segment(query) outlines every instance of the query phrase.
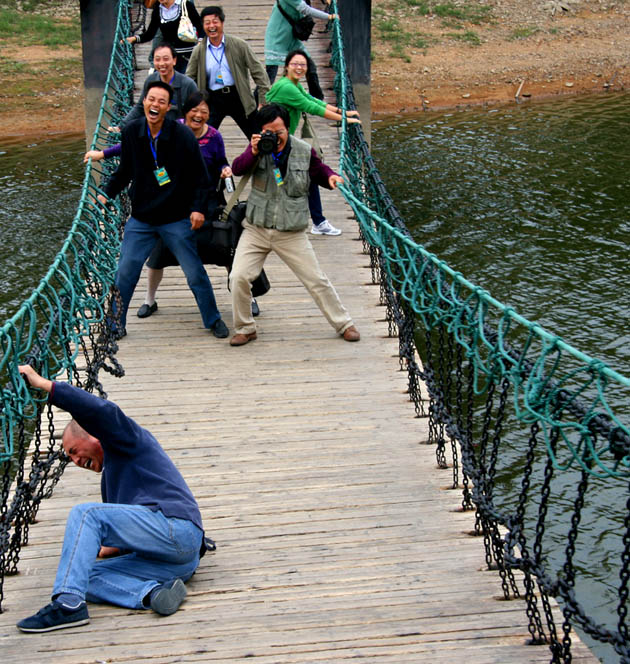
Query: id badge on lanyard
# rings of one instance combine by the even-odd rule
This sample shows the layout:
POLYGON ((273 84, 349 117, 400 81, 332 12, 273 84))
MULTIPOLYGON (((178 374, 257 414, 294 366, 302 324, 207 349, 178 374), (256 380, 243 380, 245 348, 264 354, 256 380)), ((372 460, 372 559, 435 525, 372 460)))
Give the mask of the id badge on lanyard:
POLYGON ((282 175, 279 168, 275 167, 273 170, 273 173, 277 186, 281 186, 285 183, 284 182, 282 175))
POLYGON ((284 185, 284 180, 279 167, 281 153, 277 154, 272 153, 271 155, 276 166, 273 169, 273 173, 275 181, 278 187, 284 185))
POLYGON ((211 47, 211 54, 218 66, 218 69, 215 78, 215 83, 219 85, 224 86, 224 80, 222 70, 222 62, 224 57, 225 51, 225 46, 223 46, 220 58, 217 58, 214 52, 211 47))
POLYGON ((163 186, 171 182, 170 178, 164 166, 160 167, 157 162, 157 154, 155 146, 154 141, 156 142, 162 130, 160 130, 154 140, 151 136, 148 126, 147 127, 147 133, 149 138, 150 146, 154 160, 156 168, 153 172, 159 186, 163 186))
POLYGON ((154 174, 159 185, 159 186, 163 186, 171 182, 169 175, 164 167, 159 167, 154 170, 154 174))

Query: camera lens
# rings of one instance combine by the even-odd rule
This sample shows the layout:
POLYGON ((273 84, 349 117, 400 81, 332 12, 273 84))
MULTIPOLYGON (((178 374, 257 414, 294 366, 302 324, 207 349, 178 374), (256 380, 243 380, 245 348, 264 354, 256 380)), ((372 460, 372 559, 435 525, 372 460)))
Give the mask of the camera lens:
POLYGON ((278 138, 276 133, 269 130, 265 130, 261 135, 258 145, 259 152, 263 154, 271 154, 277 146, 278 142, 278 138))

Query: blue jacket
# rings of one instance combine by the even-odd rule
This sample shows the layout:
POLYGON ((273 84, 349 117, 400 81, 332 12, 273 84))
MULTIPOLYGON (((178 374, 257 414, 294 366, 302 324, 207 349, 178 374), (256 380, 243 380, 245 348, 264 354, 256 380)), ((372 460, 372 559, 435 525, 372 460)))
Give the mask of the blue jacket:
POLYGON ((70 413, 80 426, 100 441, 105 455, 101 481, 102 502, 145 506, 154 511, 161 510, 164 516, 190 520, 203 531, 203 526, 198 505, 183 477, 153 435, 124 414, 117 405, 67 383, 55 382, 49 396, 49 403, 70 413))

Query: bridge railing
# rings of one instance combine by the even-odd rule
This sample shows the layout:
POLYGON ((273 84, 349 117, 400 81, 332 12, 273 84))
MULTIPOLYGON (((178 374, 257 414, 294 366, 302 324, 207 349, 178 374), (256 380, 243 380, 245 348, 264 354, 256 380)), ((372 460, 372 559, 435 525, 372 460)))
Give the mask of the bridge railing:
MULTIPOLYGON (((601 362, 587 356, 500 303, 413 241, 383 184, 359 126, 342 124, 340 168, 348 183, 340 189, 354 210, 387 315, 390 336, 399 336, 400 367, 408 373, 409 394, 419 417, 429 417, 430 444, 435 445, 439 467, 451 467, 453 489, 462 489, 462 509, 476 509, 475 535, 483 537, 488 567, 499 571, 504 599, 524 596, 532 643, 549 643, 553 662, 570 662, 570 627, 578 626, 595 639, 609 644, 624 662, 630 662, 626 622, 630 559, 630 440, 627 412, 629 380, 601 362), (555 625, 549 597, 560 598, 564 620, 555 625), (607 581, 592 581, 595 566, 607 569, 607 581), (587 595, 591 605, 606 608, 590 614, 584 608, 587 595)), ((35 399, 17 374, 17 364, 33 363, 44 376, 62 377, 103 394, 98 377, 101 369, 120 374, 111 314, 112 288, 126 205, 106 210, 96 202, 100 180, 116 163, 87 166, 79 208, 64 247, 34 293, 0 331, 2 388, 0 406, 2 432, 0 442, 0 609, 4 575, 17 573, 20 547, 28 542, 28 531, 42 499, 50 495, 66 464, 46 401, 35 399)), ((106 127, 118 124, 131 105, 133 80, 131 48, 122 38, 133 31, 130 0, 120 0, 118 22, 106 88, 92 147, 113 142, 106 127)), ((345 68, 341 30, 335 21, 332 32, 337 104, 347 109, 355 104, 345 68)))
MULTIPOLYGON (((2 607, 4 576, 17 573, 21 547, 28 543, 30 525, 34 522, 41 500, 50 496, 64 469, 67 460, 58 442, 51 410, 43 397, 35 398, 16 370, 19 364, 32 364, 42 375, 53 378, 63 376, 87 390, 105 395, 98 376, 101 369, 121 376, 122 370, 115 358, 117 347, 115 335, 116 319, 111 313, 114 279, 125 213, 124 202, 118 207, 104 209, 97 201, 101 177, 116 165, 111 163, 103 167, 87 166, 77 211, 67 238, 48 271, 32 294, 22 305, 17 313, 0 328, 0 564, 0 611, 2 607)), ((132 31, 132 3, 128 0, 120 0, 110 65, 92 145, 110 142, 107 126, 118 124, 130 108, 133 95, 132 47, 123 39, 132 31)))
MULTIPOLYGON (((487 567, 498 571, 504 600, 524 597, 532 644, 549 644, 552 662, 571 662, 571 627, 579 627, 588 637, 603 644, 606 655, 630 664, 630 647, 626 622, 630 560, 630 380, 599 360, 589 357, 535 323, 530 322, 471 282, 413 240, 383 184, 359 125, 347 125, 344 121, 340 135, 340 169, 347 182, 341 188, 358 221, 366 252, 370 255, 373 281, 380 284, 381 304, 386 307, 390 336, 398 336, 401 369, 408 372, 409 395, 419 417, 429 417, 429 444, 435 445, 438 466, 446 469, 449 449, 453 489, 462 489, 461 508, 477 510, 474 534, 483 537, 487 567), (564 618, 557 625, 552 614, 550 597, 558 598, 564 618)), ((341 27, 334 21, 332 57, 338 105, 344 109, 354 107, 352 87, 346 73, 341 27)))

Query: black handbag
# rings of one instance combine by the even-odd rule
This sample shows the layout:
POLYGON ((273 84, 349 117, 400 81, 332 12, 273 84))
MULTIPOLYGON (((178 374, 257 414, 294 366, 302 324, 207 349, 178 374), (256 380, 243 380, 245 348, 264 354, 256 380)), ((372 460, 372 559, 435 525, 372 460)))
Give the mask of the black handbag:
POLYGON ((254 169, 243 176, 227 204, 216 208, 209 219, 206 219, 203 225, 197 232, 197 246, 199 255, 204 264, 210 263, 231 268, 234 256, 242 230, 242 225, 246 212, 247 202, 238 200, 254 169))
POLYGON ((302 17, 296 20, 289 16, 289 14, 283 9, 279 0, 278 0, 277 5, 279 10, 285 19, 291 24, 293 36, 300 41, 304 41, 308 40, 312 33, 315 25, 313 18, 309 16, 302 17))
POLYGON ((265 294, 270 290, 271 286, 268 278, 263 268, 259 276, 253 281, 251 285, 252 295, 254 298, 259 297, 265 294))
POLYGON ((247 201, 242 201, 235 204, 226 216, 225 212, 226 206, 219 206, 211 219, 207 219, 197 233, 197 245, 199 256, 204 264, 209 263, 227 267, 231 266, 242 230, 242 223, 245 217, 247 201))
MULTIPOLYGON (((258 159, 251 171, 241 178, 237 187, 226 205, 217 207, 211 218, 206 220, 203 225, 197 232, 197 247, 199 255, 204 264, 209 263, 226 267, 231 270, 232 265, 238 242, 243 230, 243 223, 246 213, 247 201, 237 201, 248 181, 258 161, 258 159)), ((252 297, 259 297, 267 293, 271 286, 264 269, 252 283, 252 297)))

